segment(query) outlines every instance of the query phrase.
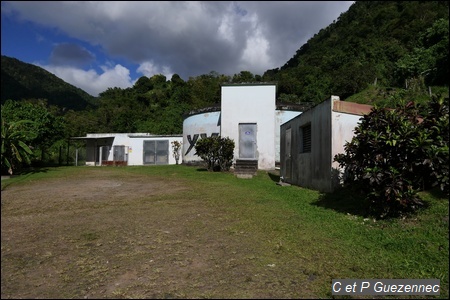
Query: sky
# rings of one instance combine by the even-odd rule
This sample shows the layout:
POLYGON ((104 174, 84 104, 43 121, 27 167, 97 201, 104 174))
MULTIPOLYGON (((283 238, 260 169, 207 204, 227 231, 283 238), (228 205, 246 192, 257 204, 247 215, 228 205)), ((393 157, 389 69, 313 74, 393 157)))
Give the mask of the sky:
POLYGON ((1 1, 1 54, 41 67, 67 82, 95 96, 109 88, 130 88, 142 76, 151 77, 162 73, 169 81, 173 74, 177 74, 184 80, 213 72, 230 76, 245 71, 262 76, 265 71, 283 66, 314 35, 338 19, 341 14, 347 11, 355 1, 135 1, 1 1))

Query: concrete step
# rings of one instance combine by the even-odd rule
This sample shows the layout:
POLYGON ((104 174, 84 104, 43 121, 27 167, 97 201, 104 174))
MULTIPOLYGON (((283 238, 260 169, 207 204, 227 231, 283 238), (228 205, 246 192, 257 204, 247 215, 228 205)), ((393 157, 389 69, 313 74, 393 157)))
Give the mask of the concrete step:
POLYGON ((240 178, 250 178, 253 176, 257 174, 258 166, 258 161, 256 160, 247 160, 237 159, 235 164, 234 173, 234 174, 240 178))

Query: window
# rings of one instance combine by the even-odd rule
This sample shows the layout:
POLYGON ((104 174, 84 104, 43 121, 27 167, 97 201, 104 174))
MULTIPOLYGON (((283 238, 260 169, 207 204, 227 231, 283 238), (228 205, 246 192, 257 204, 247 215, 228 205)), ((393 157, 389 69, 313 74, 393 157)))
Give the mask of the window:
POLYGON ((300 127, 300 153, 310 153, 311 151, 311 124, 307 124, 307 125, 300 127))

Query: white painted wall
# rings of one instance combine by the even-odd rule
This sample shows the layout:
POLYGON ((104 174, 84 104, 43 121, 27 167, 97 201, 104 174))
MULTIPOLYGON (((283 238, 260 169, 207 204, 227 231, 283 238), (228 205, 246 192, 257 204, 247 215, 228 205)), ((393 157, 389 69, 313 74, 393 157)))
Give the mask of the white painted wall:
MULTIPOLYGON (((172 153, 172 142, 175 141, 182 143, 183 140, 181 136, 174 137, 170 136, 157 136, 153 137, 135 137, 129 138, 129 144, 128 142, 129 147, 128 152, 128 165, 144 165, 143 154, 143 149, 144 141, 148 141, 153 140, 153 141, 164 140, 168 140, 168 146, 169 156, 168 165, 176 164, 176 160, 172 153)), ((183 146, 180 153, 179 165, 182 161, 181 154, 183 150, 183 146)))
POLYGON ((302 112, 298 111, 276 110, 275 115, 275 160, 276 162, 280 162, 280 125, 294 118, 302 113, 302 112))
POLYGON ((332 154, 331 152, 333 162, 332 164, 332 168, 339 169, 339 164, 336 162, 334 162, 334 156, 340 153, 345 153, 344 144, 351 141, 355 134, 355 129, 358 125, 362 116, 360 115, 356 115, 345 113, 332 111, 332 115, 332 154))
POLYGON ((221 136, 231 138, 235 143, 234 160, 239 159, 239 123, 257 123, 257 149, 258 169, 271 170, 275 168, 275 114, 276 106, 275 102, 276 92, 276 84, 262 84, 260 85, 222 85, 221 90, 221 136))
MULTIPOLYGON (((176 141, 183 143, 183 136, 159 136, 146 133, 105 133, 103 134, 87 134, 88 139, 87 148, 87 152, 92 153, 95 151, 97 146, 109 146, 111 149, 108 158, 102 157, 101 160, 107 160, 112 161, 114 153, 112 152, 114 146, 125 146, 126 155, 128 161, 128 165, 143 165, 143 149, 144 141, 153 140, 168 140, 168 151, 169 153, 168 164, 176 164, 176 160, 172 153, 172 141, 176 141), (111 138, 113 139, 112 143, 105 143, 105 138, 111 138), (104 139, 94 142, 93 138, 104 139)), ((89 161, 88 158, 85 164, 95 166, 94 155, 90 155, 89 161)), ((179 163, 183 163, 181 157, 184 145, 182 146, 179 163)), ((95 154, 99 156, 100 152, 95 154)))
POLYGON ((210 137, 214 134, 220 135, 220 111, 213 112, 201 113, 193 115, 186 118, 183 123, 183 163, 190 163, 201 162, 203 161, 199 156, 195 155, 195 143, 203 137, 210 137))

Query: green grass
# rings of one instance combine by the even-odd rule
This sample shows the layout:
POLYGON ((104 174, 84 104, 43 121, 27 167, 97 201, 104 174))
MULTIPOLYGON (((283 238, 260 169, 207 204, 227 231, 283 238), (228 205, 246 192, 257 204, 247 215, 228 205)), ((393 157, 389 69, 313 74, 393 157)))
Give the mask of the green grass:
MULTIPOLYGON (((182 194, 170 196, 174 199, 192 199, 201 200, 206 206, 220 210, 230 224, 225 228, 228 235, 244 238, 248 237, 264 246, 262 252, 247 255, 244 259, 260 266, 287 265, 293 276, 303 277, 310 281, 309 289, 319 298, 332 298, 331 289, 331 280, 341 278, 372 279, 376 278, 393 279, 440 279, 441 287, 441 294, 439 298, 448 298, 448 266, 449 260, 448 219, 449 211, 448 200, 438 193, 424 192, 420 194, 429 207, 407 218, 390 220, 375 220, 365 218, 361 212, 361 202, 353 195, 346 195, 344 190, 331 194, 322 194, 316 191, 294 186, 278 186, 278 176, 273 172, 259 171, 257 175, 251 179, 240 179, 229 173, 208 172, 201 168, 179 165, 169 166, 97 168, 95 172, 113 171, 111 177, 119 179, 125 176, 144 176, 182 183, 191 188, 182 194)), ((2 190, 16 184, 24 185, 30 182, 55 178, 72 178, 83 175, 84 170, 91 167, 59 167, 39 170, 2 181, 2 190)), ((95 242, 99 237, 99 233, 91 230, 83 233, 78 237, 82 240, 95 242)), ((411 296, 411 298, 430 298, 425 296, 411 296)), ((181 295, 190 296, 186 292, 178 291, 181 295)), ((205 225, 200 222, 193 225, 201 227, 205 225)), ((246 281, 251 282, 253 278, 247 277, 246 281)), ((246 294, 236 295, 245 298, 246 294)), ((127 296, 123 293, 119 296, 127 296)))

